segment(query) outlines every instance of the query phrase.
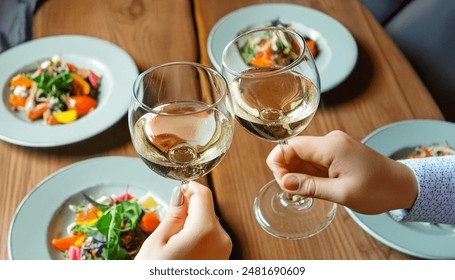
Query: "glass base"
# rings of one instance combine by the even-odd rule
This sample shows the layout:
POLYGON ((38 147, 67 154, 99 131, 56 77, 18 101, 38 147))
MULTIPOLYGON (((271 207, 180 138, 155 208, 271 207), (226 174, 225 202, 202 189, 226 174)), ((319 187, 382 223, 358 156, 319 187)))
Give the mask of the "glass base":
POLYGON ((296 199, 292 200, 287 199, 285 194, 280 188, 276 181, 274 180, 264 186, 257 195, 254 201, 254 211, 257 221, 266 232, 276 237, 292 240, 308 238, 317 234, 325 229, 333 220, 335 216, 337 208, 337 204, 324 200, 309 198, 296 199))

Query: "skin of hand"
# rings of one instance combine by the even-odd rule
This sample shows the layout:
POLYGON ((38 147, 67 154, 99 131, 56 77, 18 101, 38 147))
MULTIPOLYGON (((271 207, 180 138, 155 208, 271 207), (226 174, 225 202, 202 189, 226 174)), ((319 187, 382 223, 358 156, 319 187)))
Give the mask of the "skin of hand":
POLYGON ((417 180, 412 170, 403 164, 384 156, 354 139, 342 131, 333 131, 324 136, 298 136, 288 140, 288 145, 283 146, 285 156, 278 146, 273 149, 266 160, 268 165, 282 189, 292 194, 297 194, 331 201, 348 207, 355 211, 366 214, 377 214, 396 209, 408 209, 412 207, 418 195, 418 185, 417 180))
POLYGON ((195 182, 191 182, 182 188, 176 187, 172 196, 168 211, 158 227, 146 240, 143 244, 135 259, 137 260, 152 259, 169 259, 173 260, 206 259, 228 259, 232 249, 232 242, 229 236, 220 224, 214 210, 214 205, 211 190, 205 186, 195 182))

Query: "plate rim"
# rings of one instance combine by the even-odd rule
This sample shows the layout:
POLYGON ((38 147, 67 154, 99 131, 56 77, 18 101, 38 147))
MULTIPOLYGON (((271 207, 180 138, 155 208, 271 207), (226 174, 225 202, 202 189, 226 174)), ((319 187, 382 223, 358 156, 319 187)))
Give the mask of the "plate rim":
MULTIPOLYGON (((17 225, 18 216, 24 207, 37 191, 41 191, 44 188, 57 188, 52 185, 48 185, 50 181, 57 177, 66 176, 65 173, 70 172, 75 169, 86 168, 97 164, 99 168, 106 166, 106 164, 117 164, 131 167, 134 164, 142 169, 136 172, 144 172, 144 178, 135 178, 135 180, 142 180, 153 178, 159 178, 163 181, 168 181, 170 185, 175 183, 178 186, 178 181, 173 180, 162 177, 155 173, 146 166, 139 157, 114 155, 112 156, 103 156, 90 158, 70 164, 59 169, 47 176, 37 184, 25 195, 16 208, 9 224, 7 236, 7 251, 8 259, 13 260, 19 258, 14 258, 13 239, 14 230, 17 225)), ((172 194, 172 188, 155 188, 151 187, 150 191, 162 206, 166 207, 168 206, 168 202, 172 194)), ((54 214, 64 202, 81 190, 93 187, 93 185, 82 185, 68 193, 67 197, 62 197, 60 203, 53 211, 54 214)), ((101 180, 109 177, 109 173, 107 172, 102 175, 97 175, 101 180)), ((48 224, 43 228, 45 232, 44 235, 47 235, 48 228, 48 224)), ((52 217, 45 217, 44 220, 50 222, 52 217)), ((38 238, 39 233, 34 237, 38 238)))
MULTIPOLYGON (((418 242, 418 246, 410 247, 409 244, 404 245, 399 242, 400 240, 388 238, 388 236, 384 236, 384 231, 380 232, 374 229, 374 224, 377 220, 379 222, 384 219, 396 224, 395 231, 400 231, 404 234, 415 234, 414 238, 425 236, 425 233, 412 228, 408 228, 395 221, 386 213, 374 215, 367 215, 359 213, 345 206, 344 208, 348 214, 356 223, 360 227, 371 236, 378 241, 387 246, 398 251, 414 257, 426 259, 451 259, 455 258, 455 251, 451 254, 434 254, 434 251, 430 252, 423 247, 419 246, 419 244, 425 242, 418 242)), ((400 129, 404 126, 421 126, 436 125, 441 128, 450 127, 455 131, 455 123, 442 120, 426 119, 411 119, 390 123, 375 130, 361 140, 362 143, 376 150, 376 148, 368 145, 368 141, 370 141, 382 133, 391 129, 400 129)), ((426 242, 433 240, 438 236, 428 236, 426 242)))
POLYGON ((22 65, 0 72, 0 81, 2 89, 2 104, 0 108, 0 115, 5 118, 0 123, 4 128, 0 130, 0 140, 13 144, 26 147, 56 147, 79 142, 97 135, 111 127, 127 113, 133 81, 139 74, 137 66, 132 57, 123 49, 114 43, 100 38, 84 35, 70 34, 68 35, 58 35, 42 37, 25 42, 0 53, 0 61, 8 63, 30 50, 35 52, 18 60, 22 65), (77 56, 82 57, 91 63, 98 64, 101 68, 105 68, 104 74, 110 77, 109 91, 105 94, 107 95, 100 113, 96 113, 97 119, 88 115, 73 123, 52 127, 20 120, 9 111, 8 104, 3 103, 4 97, 3 87, 8 82, 8 78, 23 66, 56 54, 64 56, 77 56), (110 107, 109 103, 114 107, 109 111, 109 117, 102 117, 110 107), (33 138, 37 131, 43 136, 33 138), (16 125, 16 129, 11 131, 11 123, 16 125), (18 124, 21 128, 22 132, 16 132, 18 124), (46 49, 50 45, 54 46, 46 49))
MULTIPOLYGON (((263 9, 273 11, 278 8, 283 9, 289 9, 294 13, 296 11, 304 13, 310 13, 320 18, 335 24, 343 36, 342 43, 347 45, 352 50, 351 55, 347 55, 344 53, 337 55, 339 48, 331 49, 336 51, 335 55, 332 54, 331 62, 324 69, 325 71, 319 73, 321 77, 321 91, 322 93, 330 91, 342 83, 353 71, 358 59, 358 48, 357 43, 351 32, 344 25, 334 18, 327 14, 326 14, 319 10, 305 6, 292 3, 262 3, 258 4, 254 4, 237 9, 230 12, 219 19, 213 26, 208 35, 206 47, 209 58, 210 61, 219 72, 221 67, 221 62, 218 63, 212 47, 215 35, 225 23, 234 17, 255 9, 263 9), (339 69, 334 70, 334 56, 336 60, 341 59, 346 61, 338 64, 346 66, 344 73, 340 73, 339 69), (331 79, 325 86, 323 80, 323 79, 331 79), (331 78, 329 75, 340 75, 335 79, 331 78)), ((324 36, 320 30, 313 28, 321 34, 329 44, 333 45, 334 43, 324 36)), ((299 24, 309 25, 302 20, 299 24)), ((251 22, 245 26, 253 24, 253 22, 251 22)))

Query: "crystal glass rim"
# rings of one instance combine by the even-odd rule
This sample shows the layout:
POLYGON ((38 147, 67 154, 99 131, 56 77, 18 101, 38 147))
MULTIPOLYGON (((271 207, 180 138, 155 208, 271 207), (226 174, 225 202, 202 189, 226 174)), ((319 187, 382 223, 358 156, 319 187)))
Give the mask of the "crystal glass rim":
POLYGON ((262 76, 267 77, 282 74, 280 73, 288 71, 298 65, 301 61, 305 59, 305 55, 308 49, 304 38, 297 32, 288 28, 277 26, 270 26, 268 27, 263 27, 252 29, 244 33, 240 34, 231 41, 226 46, 223 51, 222 58, 222 68, 224 68, 231 74, 236 76, 243 77, 248 76, 248 74, 242 74, 242 73, 232 69, 225 64, 225 59, 224 59, 227 54, 228 49, 236 42, 241 38, 251 34, 251 33, 271 31, 275 31, 277 30, 293 34, 299 41, 303 47, 303 51, 299 53, 299 57, 289 64, 273 71, 269 74, 262 74, 262 76))
POLYGON ((228 93, 228 87, 227 83, 225 79, 219 72, 212 68, 206 65, 200 63, 194 62, 179 61, 173 62, 166 63, 151 67, 139 74, 135 80, 133 84, 133 94, 132 98, 144 109, 157 115, 175 116, 180 115, 189 115, 207 111, 216 107, 225 99, 228 93), (137 98, 138 88, 144 76, 158 69, 166 67, 172 67, 174 66, 193 66, 191 67, 202 69, 207 72, 213 74, 217 81, 222 81, 219 83, 222 87, 220 89, 220 96, 213 102, 206 107, 200 110, 193 111, 189 112, 179 113, 170 113, 156 110, 145 104, 137 98))

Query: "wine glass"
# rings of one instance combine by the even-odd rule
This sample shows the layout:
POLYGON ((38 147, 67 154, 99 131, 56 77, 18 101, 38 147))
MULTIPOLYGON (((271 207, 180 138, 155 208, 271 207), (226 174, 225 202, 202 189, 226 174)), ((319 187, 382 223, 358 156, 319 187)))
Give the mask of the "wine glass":
MULTIPOLYGON (((315 114, 320 100, 320 83, 319 74, 314 60, 306 45, 305 40, 299 33, 284 27, 267 27, 250 30, 238 36, 225 47, 222 58, 222 73, 228 82, 236 119, 248 132, 265 140, 279 143, 284 157, 288 139, 301 133, 307 126, 315 114)), ((255 197, 254 204, 254 212, 258 222, 266 232, 274 236, 286 239, 303 239, 317 234, 326 228, 335 217, 337 205, 331 202, 308 197, 294 196, 282 191, 277 182, 273 180, 264 186, 255 197)))
POLYGON ((161 176, 180 181, 182 185, 206 175, 222 160, 232 141, 234 122, 231 103, 228 97, 228 86, 224 78, 216 71, 201 64, 190 62, 173 62, 153 67, 140 74, 134 82, 133 94, 128 112, 129 128, 133 144, 137 152, 148 167, 161 176))

